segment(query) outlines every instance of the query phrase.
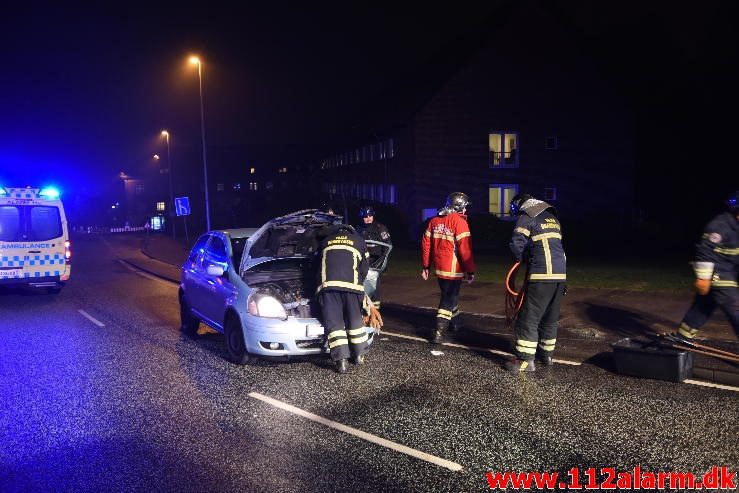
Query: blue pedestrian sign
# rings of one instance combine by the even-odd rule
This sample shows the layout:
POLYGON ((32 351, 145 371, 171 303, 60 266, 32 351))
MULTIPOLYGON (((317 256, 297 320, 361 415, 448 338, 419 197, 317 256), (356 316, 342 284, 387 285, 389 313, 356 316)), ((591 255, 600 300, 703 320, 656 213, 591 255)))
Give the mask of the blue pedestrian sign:
POLYGON ((189 201, 189 197, 180 197, 175 199, 175 210, 177 216, 183 216, 190 215, 191 211, 189 201))

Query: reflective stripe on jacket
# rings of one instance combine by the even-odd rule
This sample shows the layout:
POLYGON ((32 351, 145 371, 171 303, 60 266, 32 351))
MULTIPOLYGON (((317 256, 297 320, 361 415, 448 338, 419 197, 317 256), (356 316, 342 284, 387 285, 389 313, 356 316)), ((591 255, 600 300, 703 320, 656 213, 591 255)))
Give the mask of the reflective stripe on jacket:
POLYGON ((566 280, 566 258, 562 243, 561 225, 555 216, 547 211, 543 211, 534 218, 522 213, 517 222, 509 245, 516 259, 520 262, 528 253, 529 271, 529 282, 562 282, 566 280))
POLYGON ((725 212, 713 218, 706 227, 703 235, 696 249, 696 260, 714 263, 712 282, 712 288, 737 288, 737 271, 739 267, 739 222, 734 215, 729 212, 725 212))
POLYGON ((422 264, 424 268, 433 268, 437 277, 450 280, 461 280, 465 273, 475 273, 475 265, 471 245, 471 236, 466 216, 455 212, 440 216, 436 216, 430 220, 422 239, 422 264))

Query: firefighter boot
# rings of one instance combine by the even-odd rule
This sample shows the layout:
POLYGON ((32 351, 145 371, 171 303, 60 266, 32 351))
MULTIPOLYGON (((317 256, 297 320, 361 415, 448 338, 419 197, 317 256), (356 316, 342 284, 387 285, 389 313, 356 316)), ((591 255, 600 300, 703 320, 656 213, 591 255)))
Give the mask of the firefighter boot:
POLYGON ((508 361, 505 365, 505 369, 512 372, 534 372, 536 369, 535 364, 533 360, 523 360, 515 358, 508 361))
POLYGON ((552 351, 545 351, 547 352, 542 351, 537 354, 538 359, 541 363, 543 366, 548 367, 553 365, 552 351))
POLYGON ((443 341, 444 335, 449 325, 449 320, 444 319, 440 318, 436 318, 436 327, 432 334, 431 342, 434 344, 437 344, 443 341))
POLYGON ((354 364, 359 365, 363 365, 365 362, 365 354, 358 354, 353 357, 353 360, 354 364))
POLYGON ((340 374, 345 374, 349 371, 348 359, 341 359, 334 362, 336 371, 340 374))

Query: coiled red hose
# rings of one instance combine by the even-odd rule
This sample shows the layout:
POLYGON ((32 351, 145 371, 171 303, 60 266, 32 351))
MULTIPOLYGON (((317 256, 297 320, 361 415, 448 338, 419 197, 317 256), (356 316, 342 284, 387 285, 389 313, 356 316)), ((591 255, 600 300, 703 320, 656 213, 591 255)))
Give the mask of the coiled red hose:
POLYGON ((521 265, 521 260, 512 265, 507 274, 505 282, 506 294, 505 307, 506 325, 510 327, 517 317, 521 310, 525 298, 528 285, 528 263, 527 265, 523 283, 519 292, 516 289, 515 280, 521 265))

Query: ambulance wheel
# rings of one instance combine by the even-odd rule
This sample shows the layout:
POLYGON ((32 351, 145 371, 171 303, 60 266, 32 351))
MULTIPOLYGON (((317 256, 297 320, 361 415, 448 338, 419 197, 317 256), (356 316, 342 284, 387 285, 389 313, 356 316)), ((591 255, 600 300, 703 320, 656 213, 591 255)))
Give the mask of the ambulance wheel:
POLYGON ((253 356, 247 351, 244 339, 243 331, 239 320, 237 316, 233 314, 227 314, 224 330, 224 334, 226 342, 227 350, 232 361, 238 365, 245 365, 253 361, 253 356))
POLYGON ((180 330, 187 335, 195 335, 200 325, 200 320, 193 315, 189 303, 184 295, 181 291, 179 297, 181 324, 180 330))

